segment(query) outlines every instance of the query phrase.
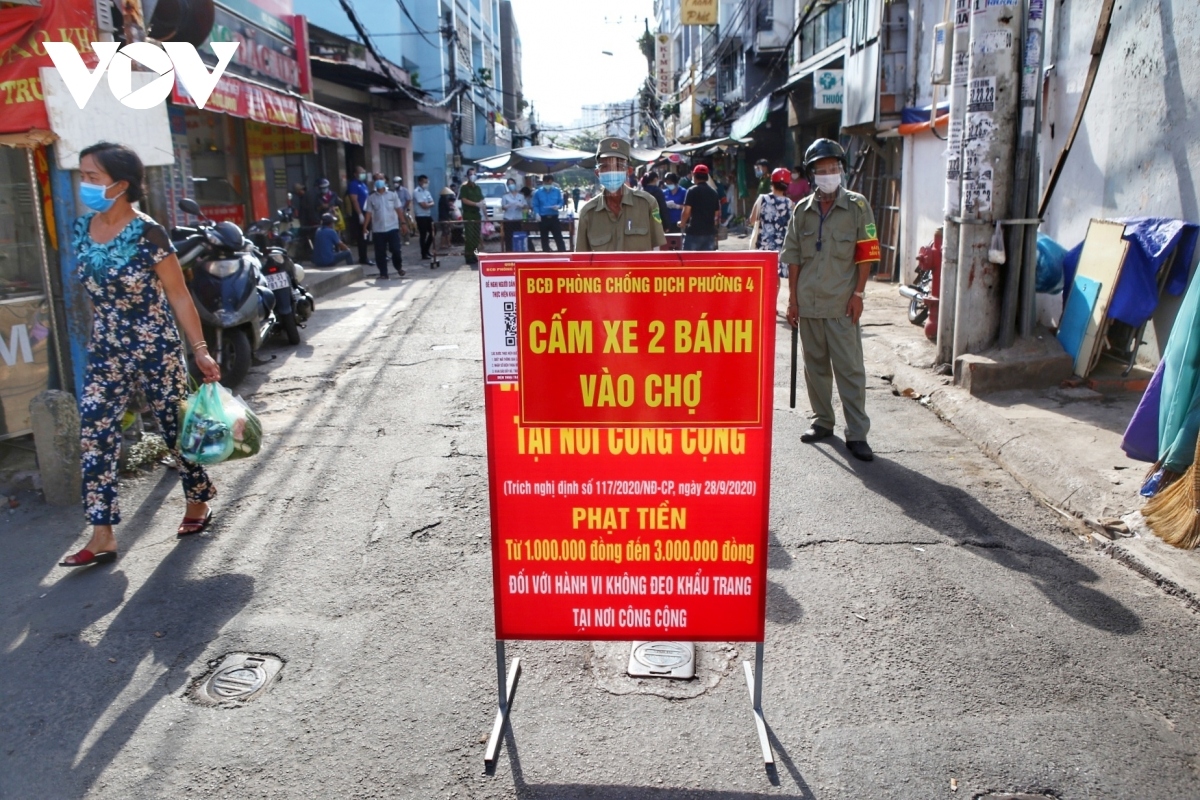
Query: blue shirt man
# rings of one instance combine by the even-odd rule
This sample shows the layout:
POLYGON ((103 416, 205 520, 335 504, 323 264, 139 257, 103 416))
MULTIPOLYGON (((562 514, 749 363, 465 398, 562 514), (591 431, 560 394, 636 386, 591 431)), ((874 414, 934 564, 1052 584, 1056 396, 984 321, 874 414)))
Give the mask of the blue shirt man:
POLYGON ((532 209, 539 218, 539 228, 542 247, 542 252, 549 252, 549 240, 551 233, 555 240, 555 249, 560 252, 566 249, 562 235, 559 214, 564 202, 563 193, 554 183, 553 175, 546 174, 543 179, 543 185, 533 194, 532 203, 532 209))
POLYGON ((350 251, 342 242, 338 233, 333 227, 335 219, 330 213, 322 216, 322 223, 314 235, 312 263, 318 267, 327 267, 350 263, 352 257, 350 251))
POLYGON ((662 190, 668 211, 668 217, 663 221, 666 232, 679 232, 679 225, 686 196, 686 190, 679 185, 678 180, 673 173, 669 173, 664 179, 662 190))

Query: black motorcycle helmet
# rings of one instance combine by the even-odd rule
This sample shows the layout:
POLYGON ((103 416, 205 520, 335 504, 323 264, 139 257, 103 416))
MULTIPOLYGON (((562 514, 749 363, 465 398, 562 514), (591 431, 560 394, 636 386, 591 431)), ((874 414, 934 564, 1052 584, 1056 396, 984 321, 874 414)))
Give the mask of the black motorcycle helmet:
POLYGON ((210 230, 209 237, 211 242, 235 251, 241 249, 243 245, 243 233, 240 227, 231 222, 224 221, 216 223, 210 230))
POLYGON ((827 158, 835 158, 839 160, 844 171, 847 169, 846 156, 845 152, 841 145, 835 141, 825 138, 821 138, 814 141, 807 149, 804 156, 803 166, 810 181, 814 180, 813 167, 817 161, 827 158))

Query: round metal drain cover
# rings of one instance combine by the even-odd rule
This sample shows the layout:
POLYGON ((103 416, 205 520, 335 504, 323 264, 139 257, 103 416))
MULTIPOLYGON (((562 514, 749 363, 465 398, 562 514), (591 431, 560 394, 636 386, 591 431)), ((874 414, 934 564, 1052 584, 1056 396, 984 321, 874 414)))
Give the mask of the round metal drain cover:
POLYGON ((261 689, 265 684, 267 676, 260 662, 254 663, 248 661, 242 665, 229 667, 213 675, 208 684, 208 693, 220 699, 237 699, 245 697, 261 689))
POLYGON ((246 653, 233 653, 224 657, 218 662, 209 662, 213 668, 208 677, 193 685, 190 695, 197 702, 203 705, 238 705, 254 699, 271 687, 283 666, 283 662, 275 656, 246 653))
POLYGON ((685 644, 677 642, 645 642, 634 649, 633 655, 638 662, 655 671, 670 671, 684 665, 692 660, 692 654, 685 644))

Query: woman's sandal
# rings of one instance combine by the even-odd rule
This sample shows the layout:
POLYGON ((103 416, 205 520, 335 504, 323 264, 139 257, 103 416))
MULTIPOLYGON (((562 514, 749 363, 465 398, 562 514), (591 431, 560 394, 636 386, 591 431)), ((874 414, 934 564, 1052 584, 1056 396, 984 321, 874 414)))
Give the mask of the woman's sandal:
POLYGON ((85 548, 70 556, 58 564, 63 567, 76 567, 94 564, 106 564, 114 562, 118 556, 118 551, 109 551, 93 552, 85 548))
POLYGON ((214 513, 210 507, 205 517, 201 518, 184 518, 177 529, 177 538, 182 538, 201 533, 208 529, 214 513))

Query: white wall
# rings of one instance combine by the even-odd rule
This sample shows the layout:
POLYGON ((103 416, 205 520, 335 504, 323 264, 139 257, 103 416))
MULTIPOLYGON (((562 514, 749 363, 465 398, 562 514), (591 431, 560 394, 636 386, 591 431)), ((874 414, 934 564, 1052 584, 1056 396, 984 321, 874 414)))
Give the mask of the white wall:
MULTIPOLYGON (((1090 219, 1136 216, 1164 216, 1200 222, 1200 201, 1196 183, 1200 160, 1200 65, 1195 56, 1200 47, 1200 4, 1192 0, 1135 0, 1120 3, 1114 9, 1108 42, 1081 128, 1050 203, 1042 230, 1069 248, 1083 240, 1090 219)), ((1042 176, 1044 181, 1069 132, 1086 76, 1101 0, 1072 0, 1066 3, 1050 3, 1048 63, 1056 65, 1046 85, 1048 106, 1042 133, 1042 176)), ((1147 343, 1141 360, 1155 365, 1179 305, 1175 298, 1166 298, 1147 330, 1147 343)), ((1056 298, 1040 298, 1039 311, 1043 322, 1056 321, 1061 304, 1056 298)))
MULTIPOLYGON (((1156 215, 1200 222, 1200 191, 1197 187, 1197 172, 1200 168, 1200 59, 1200 4, 1193 0, 1122 0, 1114 10, 1110 35, 1082 125, 1048 208, 1042 231, 1069 249, 1084 239, 1090 219, 1156 215)), ((1044 117, 1040 142, 1042 185, 1069 133, 1087 74, 1091 46, 1103 0, 1047 0, 1047 66, 1054 65, 1045 84, 1044 117)), ((907 274, 931 220, 941 218, 944 145, 926 133, 905 139, 903 264, 907 274)), ((924 14, 910 41, 922 51, 917 57, 915 102, 920 106, 930 102, 927 53, 931 46, 931 26, 941 18, 941 4, 923 0, 918 13, 924 14)), ((1157 362, 1179 302, 1167 297, 1149 327, 1141 359, 1150 365, 1157 362)), ((1061 311, 1061 296, 1038 296, 1039 322, 1055 324, 1061 311)))

